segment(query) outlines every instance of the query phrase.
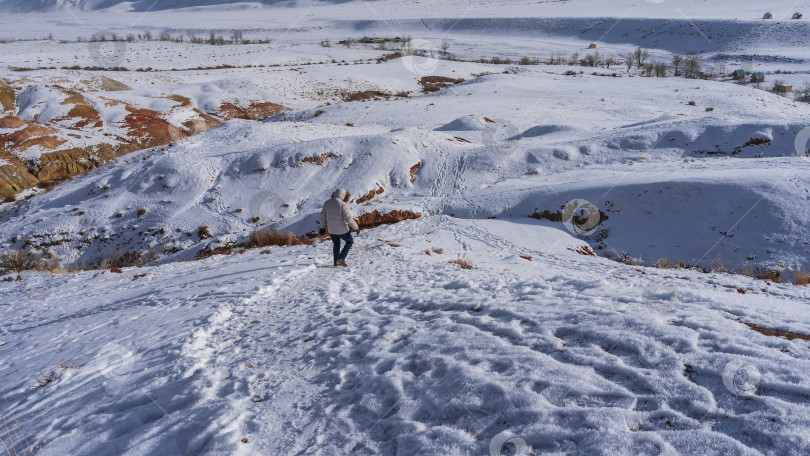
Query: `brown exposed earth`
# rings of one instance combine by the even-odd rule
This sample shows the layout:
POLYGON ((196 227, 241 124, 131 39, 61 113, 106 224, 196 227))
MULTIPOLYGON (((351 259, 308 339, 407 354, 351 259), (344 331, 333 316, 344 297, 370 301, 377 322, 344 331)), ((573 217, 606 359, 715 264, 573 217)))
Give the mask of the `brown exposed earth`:
POLYGON ((800 339, 801 340, 810 341, 810 335, 802 334, 789 331, 778 330, 758 327, 758 324, 748 323, 743 323, 748 327, 753 330, 767 336, 778 337, 782 337, 788 340, 800 339))
POLYGON ((13 111, 15 106, 16 97, 14 89, 4 80, 0 77, 0 108, 3 111, 13 111))
MULTIPOLYGON (((167 113, 133 106, 124 101, 103 97, 106 106, 123 106, 128 113, 120 126, 126 127, 127 135, 111 134, 96 108, 79 91, 54 84, 48 86, 59 91, 65 96, 60 104, 70 106, 67 114, 53 119, 46 124, 28 120, 16 117, 16 90, 12 85, 0 78, 0 128, 9 132, 0 133, 0 198, 12 197, 23 190, 36 186, 47 189, 56 183, 84 174, 119 156, 143 149, 161 146, 216 128, 224 120, 235 118, 257 120, 267 118, 289 108, 270 102, 253 102, 245 106, 229 103, 222 104, 218 118, 193 107, 192 100, 181 95, 170 95, 166 97, 178 104, 170 109, 193 109, 195 116, 180 125, 174 125, 167 121, 167 113), (101 134, 106 139, 100 144, 79 147, 71 146, 72 140, 89 137, 99 138, 101 134)), ((130 90, 129 86, 102 76, 99 89, 106 91, 130 90)), ((321 157, 305 158, 302 162, 322 163, 333 155, 321 157)))

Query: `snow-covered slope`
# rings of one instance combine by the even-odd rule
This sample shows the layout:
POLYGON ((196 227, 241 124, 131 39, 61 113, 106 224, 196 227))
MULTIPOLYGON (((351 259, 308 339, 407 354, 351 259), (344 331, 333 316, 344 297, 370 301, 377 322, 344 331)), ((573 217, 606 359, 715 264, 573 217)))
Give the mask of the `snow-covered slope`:
MULTIPOLYGON (((664 90, 651 78, 572 77, 540 68, 519 74, 483 76, 430 95, 384 101, 341 102, 315 109, 284 112, 263 123, 235 120, 205 134, 125 160, 81 178, 5 212, 0 230, 10 246, 43 245, 69 262, 90 263, 110 252, 154 248, 167 254, 166 259, 192 259, 200 248, 236 242, 267 223, 302 234, 314 231, 316 213, 335 187, 344 186, 357 198, 382 189, 369 203, 355 206, 358 213, 403 209, 468 217, 527 217, 537 211, 557 211, 571 199, 586 198, 608 215, 602 235, 589 238, 593 245, 616 257, 626 253, 649 264, 665 258, 709 268, 720 263, 736 271, 748 265, 758 270, 778 268, 791 278, 810 256, 807 237, 808 159, 795 149, 795 137, 810 120, 810 107, 771 94, 729 83, 673 79, 664 90), (200 241, 195 234, 199 226, 208 226, 214 238, 200 241), (762 106, 756 119, 748 117, 752 105, 762 106)), ((391 92, 411 87, 413 75, 401 75, 401 61, 372 66, 378 88, 391 92)), ((178 90, 189 99, 209 97, 209 93, 190 86, 178 90)), ((286 84, 284 76, 273 84, 286 84)))
POLYGON ((548 222, 517 220, 468 220, 428 216, 422 219, 360 234, 348 270, 326 267, 331 246, 276 248, 267 256, 257 252, 154 267, 126 269, 121 275, 94 271, 53 277, 24 273, 25 281, 0 284, 3 413, 32 445, 45 441, 42 455, 254 454, 497 454, 507 439, 534 454, 734 454, 799 455, 810 451, 809 373, 808 342, 770 337, 752 331, 744 323, 808 334, 808 289, 736 276, 632 267, 574 252, 582 242, 548 222), (52 371, 62 376, 44 387, 30 388, 52 371), (469 259, 476 269, 462 270, 448 259, 469 259))
MULTIPOLYGON (((123 112, 109 97, 160 110, 176 126, 187 120, 179 105, 220 113, 225 103, 275 102, 292 109, 260 120, 232 119, 202 134, 124 156, 51 190, 23 191, 14 202, 0 203, 0 248, 52 253, 76 269, 124 251, 155 252, 162 258, 145 267, 49 273, 27 271, 2 275, 0 283, 0 440, 9 454, 81 455, 296 454, 396 454, 797 455, 810 453, 810 329, 808 288, 788 283, 810 270, 810 105, 767 90, 779 78, 799 89, 808 80, 807 21, 787 19, 802 4, 770 2, 775 20, 761 20, 765 4, 750 2, 591 0, 554 1, 382 0, 288 5, 230 4, 148 12, 144 2, 90 2, 50 10, 53 4, 30 2, 42 13, 0 15, 1 37, 39 39, 0 43, 0 78, 11 83, 20 100, 1 85, 4 115, 69 124, 55 86, 76 90, 102 73, 133 88, 110 97, 88 89, 90 101, 110 123, 123 112), (331 244, 226 251, 194 262, 200 252, 242 241, 253 231, 273 226, 299 234, 313 232, 322 203, 338 185, 351 191, 354 214, 409 210, 421 217, 360 232, 345 269, 332 268, 331 244), (708 80, 640 77, 636 69, 544 64, 553 53, 587 55, 590 42, 598 42, 600 55, 623 59, 638 46, 650 47, 650 59, 670 63, 672 51, 697 50, 716 77, 708 80), (188 42, 189 36, 230 35, 235 27, 256 44, 214 45, 188 42), (737 68, 765 72, 767 83, 736 85, 726 73, 737 68), (427 55, 387 58, 408 34, 427 55), (424 75, 465 80, 425 94, 419 81, 424 75), (525 58, 541 60, 541 65, 479 63, 481 58, 525 58), (185 37, 183 43, 137 38, 147 31, 185 37), (85 42, 100 29, 132 41, 85 42), (364 36, 390 38, 387 43, 337 43, 364 36), (438 59, 444 39, 456 61, 438 59), (121 68, 112 71, 103 56, 112 56, 121 68)), ((156 9, 192 5, 159 1, 156 9)))

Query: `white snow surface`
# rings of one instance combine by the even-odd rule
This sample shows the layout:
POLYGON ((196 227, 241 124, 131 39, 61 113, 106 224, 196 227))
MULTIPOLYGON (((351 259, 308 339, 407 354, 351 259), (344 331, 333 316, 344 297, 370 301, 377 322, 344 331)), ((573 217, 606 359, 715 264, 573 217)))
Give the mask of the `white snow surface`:
MULTIPOLYGON (((506 66, 470 62, 487 56, 547 58, 553 52, 586 54, 588 44, 598 40, 600 54, 621 57, 642 45, 657 59, 695 49, 720 73, 740 67, 800 86, 808 80, 807 21, 788 19, 805 5, 784 1, 767 3, 776 19, 763 21, 763 3, 686 1, 388 1, 268 5, 275 2, 158 2, 77 1, 29 2, 0 0, 0 37, 54 39, 0 43, 0 76, 18 90, 17 116, 47 121, 67 114, 55 84, 78 90, 102 73, 134 88, 108 96, 169 111, 171 93, 190 98, 191 106, 212 113, 225 101, 273 101, 292 109, 262 122, 237 120, 167 147, 130 154, 46 192, 30 189, 0 212, 0 248, 43 243, 68 266, 87 265, 112 253, 153 248, 163 255, 157 265, 122 270, 5 274, 0 284, 1 454, 86 455, 308 455, 369 454, 810 455, 810 341, 763 335, 745 325, 810 335, 810 290, 788 283, 810 268, 810 129, 810 105, 720 77, 712 80, 641 78, 634 71, 561 65, 506 66), (358 197, 383 188, 368 204, 351 204, 353 212, 412 210, 422 218, 360 232, 345 269, 331 267, 331 244, 249 250, 193 261, 198 251, 244 240, 253 230, 273 226, 299 234, 312 232, 322 204, 339 185, 358 197), (270 45, 218 46, 136 41, 116 51, 113 45, 59 42, 97 33, 228 34, 236 26, 252 39, 273 39, 270 45), (436 54, 443 39, 451 41, 450 54, 467 62, 412 57, 375 63, 390 50, 336 44, 347 37, 407 35, 436 54), (590 202, 607 216, 594 232, 568 231, 563 223, 528 218, 545 210, 554 213, 571 201, 590 202), (465 83, 423 95, 418 79, 433 75, 465 79, 465 83), (344 103, 342 94, 367 90, 411 94, 386 100, 344 103), (99 54, 132 71, 102 72, 59 68, 99 65, 99 54), (784 284, 723 272, 779 270, 784 284), (651 268, 665 260, 710 270, 651 268), (199 226, 207 226, 213 238, 198 239, 199 226), (469 260, 474 269, 460 269, 455 259, 469 260), (324 156, 321 166, 302 160, 324 156), (642 266, 612 261, 622 256, 642 266)), ((116 123, 126 114, 102 92, 84 93, 107 123, 116 123)), ((176 107, 168 117, 176 125, 187 119, 191 109, 176 107)))

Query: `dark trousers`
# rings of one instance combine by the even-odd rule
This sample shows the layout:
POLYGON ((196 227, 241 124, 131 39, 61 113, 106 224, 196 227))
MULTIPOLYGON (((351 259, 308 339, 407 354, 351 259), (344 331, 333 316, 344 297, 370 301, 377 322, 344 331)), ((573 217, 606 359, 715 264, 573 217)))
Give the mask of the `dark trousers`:
POLYGON ((338 235, 330 234, 333 244, 333 253, 334 261, 337 261, 338 259, 345 260, 353 244, 353 239, 350 232, 344 233, 346 234, 338 235), (341 239, 346 242, 341 252, 341 239))

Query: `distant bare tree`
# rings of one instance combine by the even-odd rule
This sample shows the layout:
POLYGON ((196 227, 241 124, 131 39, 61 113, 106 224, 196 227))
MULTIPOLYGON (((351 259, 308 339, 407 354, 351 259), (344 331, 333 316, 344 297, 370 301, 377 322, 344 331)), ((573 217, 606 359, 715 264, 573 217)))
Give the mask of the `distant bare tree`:
POLYGON ((684 76, 687 78, 698 78, 701 70, 702 61, 702 57, 694 51, 691 51, 686 54, 684 61, 684 76))
POLYGON ((649 53, 646 49, 639 47, 633 52, 632 56, 635 61, 638 70, 641 70, 645 63, 649 57, 649 53))
POLYGON ((610 66, 617 63, 616 58, 613 56, 609 56, 604 59, 604 65, 605 63, 607 69, 610 69, 610 66))
POLYGON ((810 102, 810 82, 806 82, 798 91, 797 93, 797 97, 801 97, 802 101, 806 102, 810 102))
POLYGON ((628 72, 632 69, 634 61, 633 55, 631 54, 626 57, 624 62, 626 67, 627 67, 627 72, 628 72))
POLYGON ((667 66, 665 62, 656 62, 654 63, 654 67, 655 75, 658 77, 666 77, 667 75, 667 66))
POLYGON ((674 53, 672 56, 672 64, 674 67, 674 75, 676 76, 680 76, 680 72, 679 69, 681 65, 684 61, 684 56, 678 53, 674 53))
POLYGON ((444 40, 443 40, 441 44, 441 48, 443 52, 443 55, 446 57, 448 53, 448 49, 450 48, 450 43, 446 39, 444 40))

